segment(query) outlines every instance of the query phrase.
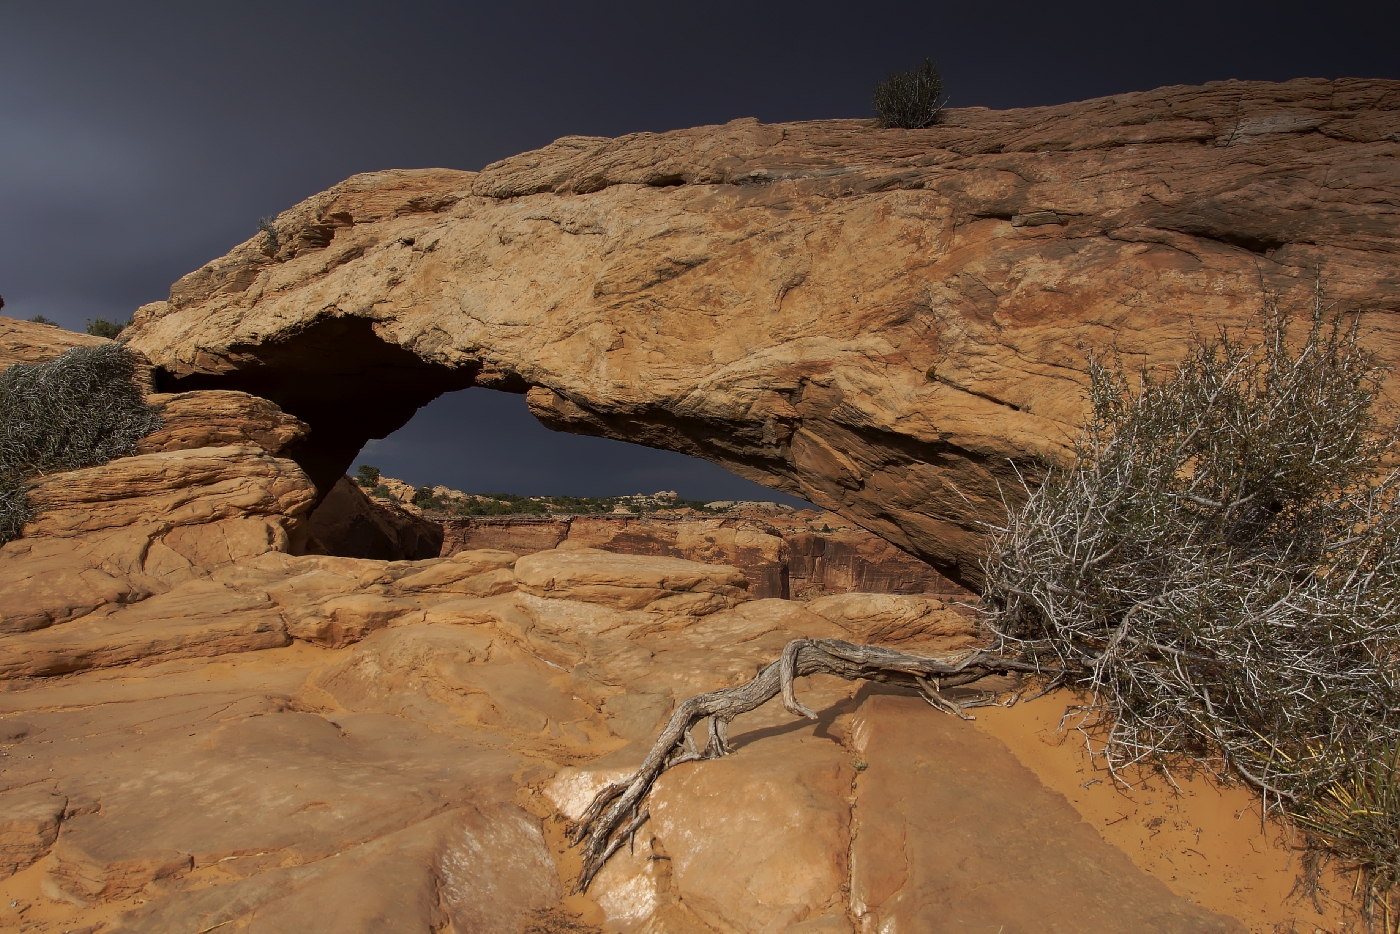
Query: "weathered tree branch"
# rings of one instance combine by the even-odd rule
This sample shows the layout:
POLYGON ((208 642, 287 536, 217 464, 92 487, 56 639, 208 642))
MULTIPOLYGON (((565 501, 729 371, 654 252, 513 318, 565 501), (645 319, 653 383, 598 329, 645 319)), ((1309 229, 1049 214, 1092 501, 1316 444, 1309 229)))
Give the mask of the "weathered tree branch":
POLYGON ((797 716, 816 719, 817 715, 796 700, 794 678, 823 672, 846 679, 906 684, 919 689, 931 705, 969 719, 962 706, 941 694, 941 688, 960 686, 994 673, 1042 671, 1036 665, 977 649, 942 658, 920 657, 873 645, 858 645, 844 641, 799 639, 789 643, 780 656, 747 684, 691 697, 677 707, 639 769, 625 782, 611 784, 599 791, 571 832, 571 844, 583 846, 583 864, 574 891, 584 892, 610 856, 626 842, 650 816, 643 804, 657 778, 668 769, 684 762, 718 757, 728 753, 727 729, 730 721, 780 695, 785 708, 797 716), (703 752, 697 751, 689 730, 701 720, 709 718, 709 737, 703 752))

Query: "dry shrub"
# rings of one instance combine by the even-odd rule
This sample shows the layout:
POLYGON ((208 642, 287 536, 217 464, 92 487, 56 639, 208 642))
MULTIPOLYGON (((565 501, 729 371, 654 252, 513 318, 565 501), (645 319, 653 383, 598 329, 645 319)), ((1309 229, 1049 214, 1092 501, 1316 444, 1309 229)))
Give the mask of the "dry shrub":
POLYGON ((38 364, 13 364, 0 374, 0 544, 18 536, 25 522, 33 516, 27 501, 27 483, 33 476, 98 465, 133 452, 139 440, 161 425, 158 413, 145 402, 143 392, 135 381, 136 359, 121 343, 72 348, 53 360, 38 364))
POLYGON ((985 569, 987 621, 1004 648, 1072 679, 1091 696, 1090 709, 1107 735, 1106 760, 1115 773, 1136 763, 1171 769, 1202 766, 1241 777, 1262 792, 1265 809, 1281 809, 1296 818, 1324 851, 1358 870, 1368 918, 1386 914, 1400 870, 1400 807, 1395 772, 1400 723, 1400 475, 1381 469, 1396 440, 1378 424, 1374 409, 1383 373, 1359 343, 1357 321, 1328 320, 1319 295, 1305 338, 1293 341, 1289 318, 1272 308, 1259 346, 1227 334, 1194 342, 1185 360, 1163 380, 1143 371, 1131 383, 1118 361, 1090 360, 1092 414, 1072 468, 1053 472, 993 537, 985 569))
POLYGON ((927 57, 919 68, 890 75, 876 87, 873 101, 880 127, 916 129, 929 127, 936 123, 944 105, 942 77, 937 69, 927 57))

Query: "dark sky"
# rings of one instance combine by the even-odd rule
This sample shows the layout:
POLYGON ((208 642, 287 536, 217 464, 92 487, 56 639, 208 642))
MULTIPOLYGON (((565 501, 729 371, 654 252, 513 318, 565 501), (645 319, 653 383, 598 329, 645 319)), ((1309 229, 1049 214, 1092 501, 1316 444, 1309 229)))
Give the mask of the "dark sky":
MULTIPOLYGON (((354 173, 390 167, 444 166, 470 170, 570 134, 605 135, 664 130, 754 116, 765 122, 870 115, 870 89, 886 74, 931 57, 943 72, 953 106, 1010 107, 1057 103, 1153 87, 1229 78, 1281 80, 1299 76, 1400 78, 1400 3, 1118 2, 804 3, 456 3, 402 2, 74 3, 5 1, 0 7, 0 292, 12 317, 46 316, 76 330, 89 318, 126 319, 137 305, 166 297, 170 282, 252 235, 258 221, 354 173)), ((373 456, 407 480, 519 492, 616 493, 676 487, 686 497, 750 497, 764 492, 719 469, 667 453, 547 433, 529 418, 519 397, 480 402, 483 390, 440 399, 397 435, 375 445, 373 456)))

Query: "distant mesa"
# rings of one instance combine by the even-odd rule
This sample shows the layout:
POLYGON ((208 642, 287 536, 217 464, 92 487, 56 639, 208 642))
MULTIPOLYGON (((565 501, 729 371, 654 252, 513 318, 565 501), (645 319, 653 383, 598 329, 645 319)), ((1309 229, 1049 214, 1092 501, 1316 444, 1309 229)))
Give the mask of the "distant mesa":
POLYGON ((608 513, 636 515, 662 512, 679 516, 743 512, 757 514, 775 514, 793 511, 792 507, 772 502, 684 500, 674 491, 613 496, 531 496, 497 493, 467 493, 440 485, 416 487, 399 479, 384 476, 372 466, 354 480, 370 496, 416 515, 427 515, 437 519, 459 516, 566 516, 608 513))

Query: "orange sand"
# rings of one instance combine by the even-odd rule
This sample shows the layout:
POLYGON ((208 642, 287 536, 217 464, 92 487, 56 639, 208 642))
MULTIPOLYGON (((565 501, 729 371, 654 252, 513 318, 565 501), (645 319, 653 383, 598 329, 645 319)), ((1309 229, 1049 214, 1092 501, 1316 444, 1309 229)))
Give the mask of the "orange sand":
POLYGON ((1062 794, 1105 839, 1125 852, 1138 867, 1164 881, 1174 892, 1212 910, 1236 917, 1256 934, 1362 931, 1351 899, 1352 879, 1324 871, 1319 913, 1307 897, 1292 893, 1300 871, 1301 851, 1294 848, 1289 830, 1272 819, 1261 827, 1258 796, 1245 786, 1222 787, 1204 776, 1174 776, 1180 792, 1156 773, 1126 776, 1134 788, 1124 789, 1088 751, 1085 735, 1075 729, 1072 716, 1061 731, 1060 720, 1073 695, 1062 691, 1010 708, 977 708, 974 727, 1001 740, 1046 786, 1062 794))

